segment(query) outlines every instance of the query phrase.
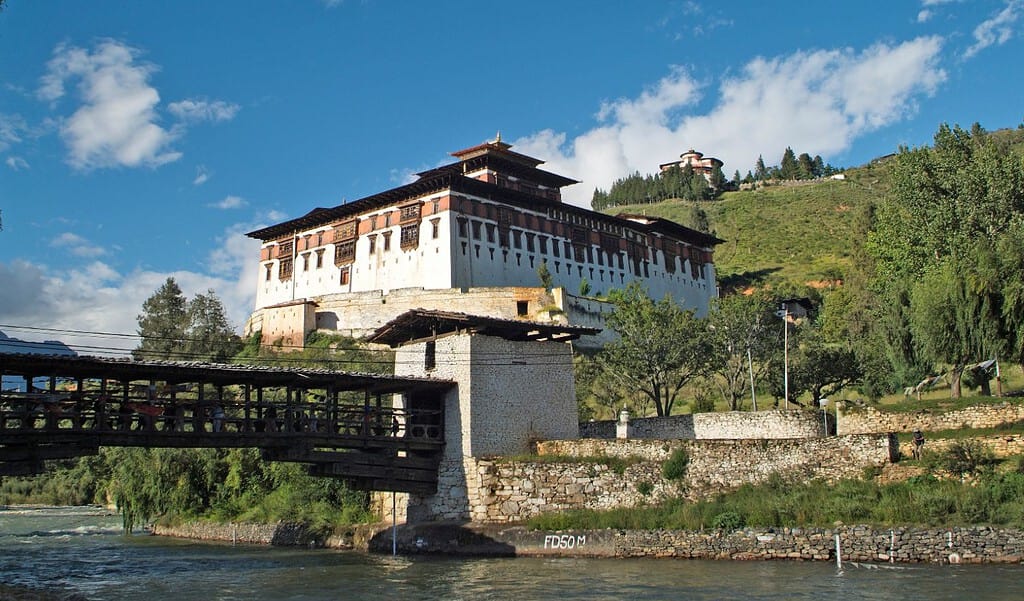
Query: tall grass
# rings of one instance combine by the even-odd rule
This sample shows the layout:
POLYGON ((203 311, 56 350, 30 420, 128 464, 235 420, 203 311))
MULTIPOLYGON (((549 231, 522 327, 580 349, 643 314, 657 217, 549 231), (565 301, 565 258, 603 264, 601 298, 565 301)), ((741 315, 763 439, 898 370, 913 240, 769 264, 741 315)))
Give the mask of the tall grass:
POLYGON ((530 528, 545 530, 613 528, 618 529, 674 529, 697 530, 712 528, 719 517, 729 513, 737 514, 748 527, 829 527, 840 521, 845 524, 956 526, 987 524, 1024 527, 1024 474, 1017 472, 987 473, 969 485, 956 480, 940 480, 930 477, 917 477, 904 482, 883 485, 861 480, 846 480, 831 484, 819 480, 797 484, 776 477, 761 485, 747 485, 711 500, 692 503, 677 498, 659 505, 607 511, 578 511, 541 515, 529 521, 530 528))

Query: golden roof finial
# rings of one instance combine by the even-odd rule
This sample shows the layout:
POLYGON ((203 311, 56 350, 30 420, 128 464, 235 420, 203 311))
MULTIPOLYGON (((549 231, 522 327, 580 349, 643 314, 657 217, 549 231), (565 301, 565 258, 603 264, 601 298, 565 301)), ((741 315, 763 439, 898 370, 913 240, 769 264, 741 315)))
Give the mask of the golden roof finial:
POLYGON ((495 141, 495 143, 501 144, 501 136, 500 129, 497 133, 495 141))

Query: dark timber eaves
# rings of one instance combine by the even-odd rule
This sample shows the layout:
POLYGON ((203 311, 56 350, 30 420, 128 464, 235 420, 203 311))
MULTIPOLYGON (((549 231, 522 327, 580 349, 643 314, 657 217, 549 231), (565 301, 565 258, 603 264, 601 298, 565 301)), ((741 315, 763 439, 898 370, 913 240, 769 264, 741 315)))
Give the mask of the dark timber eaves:
POLYGON ((393 347, 442 337, 463 332, 499 337, 511 341, 570 341, 585 335, 596 335, 601 329, 559 324, 507 319, 434 310, 414 309, 400 315, 374 332, 367 340, 374 343, 387 344, 393 347))

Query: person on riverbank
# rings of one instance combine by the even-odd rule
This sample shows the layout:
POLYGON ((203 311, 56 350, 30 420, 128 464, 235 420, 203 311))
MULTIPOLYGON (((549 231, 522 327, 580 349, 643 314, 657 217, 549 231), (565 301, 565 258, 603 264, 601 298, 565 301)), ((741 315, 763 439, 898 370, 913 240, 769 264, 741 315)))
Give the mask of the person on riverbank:
POLYGON ((924 434, 919 430, 915 430, 913 434, 912 443, 912 450, 913 458, 917 460, 921 459, 922 448, 925 442, 924 434))

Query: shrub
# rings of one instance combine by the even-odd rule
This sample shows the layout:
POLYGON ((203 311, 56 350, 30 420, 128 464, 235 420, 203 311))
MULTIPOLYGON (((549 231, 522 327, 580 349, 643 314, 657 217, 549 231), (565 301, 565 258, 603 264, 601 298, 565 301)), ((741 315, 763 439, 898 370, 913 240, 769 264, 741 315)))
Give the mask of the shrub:
POLYGON ((963 475, 980 472, 994 464, 995 460, 987 446, 979 442, 970 440, 966 440, 953 443, 945 453, 943 467, 951 473, 963 475))
POLYGON ((678 448, 672 454, 668 460, 666 460, 662 467, 662 474, 665 479, 670 480, 680 480, 684 479, 687 473, 689 461, 689 456, 686 448, 678 448))
POLYGON ((708 392, 700 390, 694 394, 694 398, 690 404, 692 413, 714 412, 715 408, 715 402, 708 392))
POLYGON ((649 496, 653 490, 653 486, 651 482, 644 480, 637 483, 637 490, 639 494, 645 497, 649 496))
POLYGON ((711 523, 711 527, 713 528, 730 532, 737 530, 745 526, 745 521, 742 515, 733 511, 725 511, 715 516, 711 523))

